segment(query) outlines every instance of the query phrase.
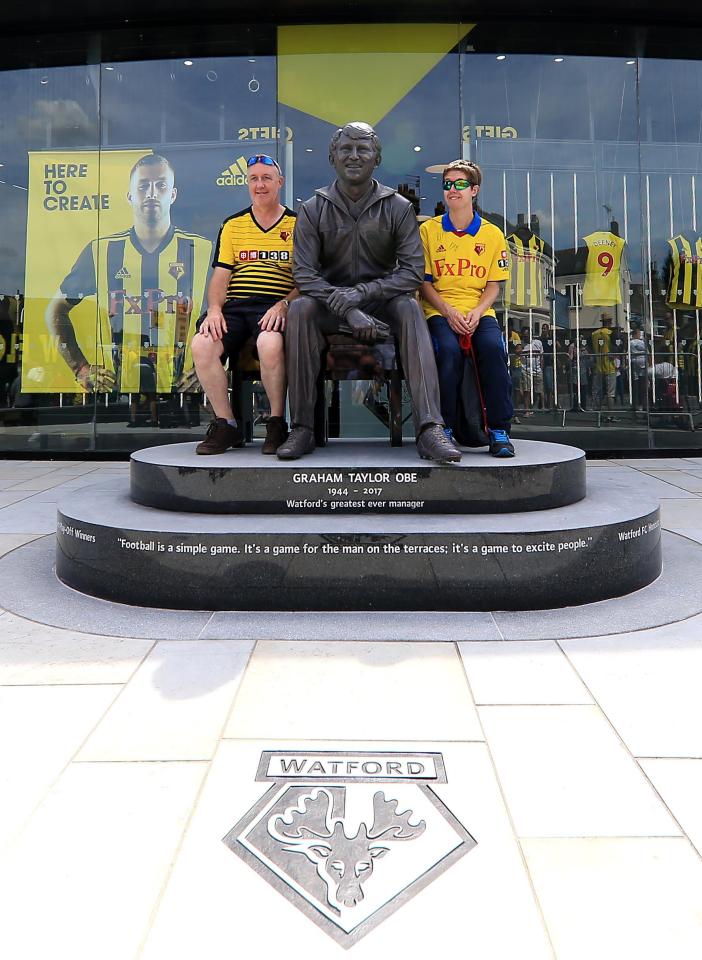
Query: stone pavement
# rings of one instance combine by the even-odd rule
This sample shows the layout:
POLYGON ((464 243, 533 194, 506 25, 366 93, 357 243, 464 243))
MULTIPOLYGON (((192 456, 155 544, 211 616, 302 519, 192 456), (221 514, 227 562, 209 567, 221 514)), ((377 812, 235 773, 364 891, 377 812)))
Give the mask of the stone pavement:
MULTIPOLYGON (((105 618, 60 629, 6 611, 0 614, 0 956, 13 960, 189 960, 276 955, 323 960, 351 953, 354 958, 474 957, 478 960, 623 960, 699 960, 702 951, 702 615, 635 632, 528 641, 421 639, 421 613, 415 642, 329 639, 337 634, 320 619, 318 636, 303 639, 158 639, 105 635, 105 618), (318 826, 312 838, 310 811, 329 801, 327 823, 342 820, 345 836, 368 824, 377 793, 397 803, 395 824, 351 860, 318 826), (434 765, 446 772, 432 780, 349 778, 312 776, 316 754, 318 771, 333 760, 345 771, 434 765), (259 839, 267 826, 285 832, 290 843, 259 839), (311 772, 304 788, 294 785, 295 763, 311 772), (355 903, 341 901, 343 883, 357 890, 355 903), (289 776, 263 779, 278 764, 289 776)), ((126 463, 0 461, 0 555, 5 556, 54 531, 56 502, 67 490, 128 475, 126 463)), ((594 461, 589 470, 660 498, 665 529, 702 544, 702 458, 594 461)), ((23 585, 24 600, 43 592, 39 574, 23 585)), ((646 590, 636 596, 645 610, 646 590)))

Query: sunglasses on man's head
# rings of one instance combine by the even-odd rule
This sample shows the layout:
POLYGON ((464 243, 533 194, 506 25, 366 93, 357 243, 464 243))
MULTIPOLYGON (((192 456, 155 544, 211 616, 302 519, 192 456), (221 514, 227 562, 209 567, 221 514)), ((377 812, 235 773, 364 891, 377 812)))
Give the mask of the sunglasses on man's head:
POLYGON ((449 191, 452 189, 456 189, 460 191, 464 190, 474 185, 474 183, 467 179, 463 179, 449 180, 447 179, 443 181, 443 191, 449 191))
POLYGON ((272 166, 276 168, 278 172, 282 174, 279 164, 272 158, 266 155, 256 155, 248 158, 247 163, 247 168, 257 163, 261 163, 268 166, 272 166))

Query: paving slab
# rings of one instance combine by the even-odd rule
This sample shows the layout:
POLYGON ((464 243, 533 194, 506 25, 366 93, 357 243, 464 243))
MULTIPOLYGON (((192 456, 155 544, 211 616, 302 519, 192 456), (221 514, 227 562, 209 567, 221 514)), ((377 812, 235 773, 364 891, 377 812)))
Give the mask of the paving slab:
POLYGON ((207 767, 202 763, 73 763, 54 787, 14 845, 0 869, 0 895, 3 905, 3 922, 0 931, 0 955, 15 960, 37 960, 42 957, 69 958, 73 960, 133 960, 144 937, 207 767))
POLYGON ((679 960, 698 960, 702 953, 702 913, 700 909, 700 890, 702 886, 702 862, 686 839, 597 839, 526 840, 521 844, 558 960, 622 960, 629 957, 638 960, 659 960, 663 957, 679 960))
POLYGON ((166 642, 156 644, 78 754, 77 759, 90 761, 181 760, 209 760, 213 755, 250 655, 252 644, 242 641, 166 642))
MULTIPOLYGON (((591 477, 588 488, 592 485, 593 481, 606 484, 609 489, 625 491, 630 495, 644 495, 659 499, 674 499, 695 501, 699 499, 695 494, 676 485, 671 478, 670 482, 667 477, 675 478, 679 471, 656 471, 655 475, 638 471, 633 468, 625 466, 599 468, 591 477)), ((603 495, 598 490, 598 497, 603 495)))
POLYGON ((487 706, 478 708, 486 738, 519 837, 650 836, 680 836, 681 830, 598 708, 586 705, 550 706, 487 706))
POLYGON ((702 759, 657 758, 640 761, 641 766, 664 801, 683 829, 698 852, 702 857, 702 759))
POLYGON ((582 704, 593 703, 591 695, 555 641, 515 641, 509 643, 489 641, 482 643, 459 642, 459 650, 475 702, 479 705, 512 704, 582 704))
POLYGON ((249 739, 273 736, 279 728, 281 715, 285 716, 285 737, 308 739, 319 735, 321 718, 325 738, 347 737, 352 729, 356 738, 483 740, 483 736, 462 666, 453 643, 417 643, 408 648, 394 643, 336 643, 307 641, 298 643, 259 642, 252 656, 223 736, 249 739), (346 709, 338 709, 340 699, 346 704, 353 704, 353 723, 346 709))
POLYGON ((702 699, 700 695, 700 677, 702 673, 702 629, 700 617, 650 630, 597 638, 562 640, 560 645, 633 755, 639 757, 702 757, 702 699))
POLYGON ((0 535, 0 557, 10 553, 19 547, 36 539, 40 535, 32 534, 25 534, 5 533, 0 535))
POLYGON ((0 533, 15 533, 46 534, 55 532, 56 526, 56 502, 51 500, 44 502, 38 501, 26 491, 18 502, 0 508, 0 533))
POLYGON ((0 687, 0 728, 7 733, 0 739, 0 849, 12 840, 26 821, 120 691, 120 685, 102 684, 86 686, 58 686, 0 687))
POLYGON ((661 498, 660 503, 661 524, 666 529, 692 527, 702 527, 702 499, 693 495, 694 499, 666 498, 661 498))
POLYGON ((0 617, 0 685, 52 685, 63 684, 86 685, 127 682, 154 643, 148 640, 107 636, 99 636, 51 627, 21 618, 5 612, 0 617))

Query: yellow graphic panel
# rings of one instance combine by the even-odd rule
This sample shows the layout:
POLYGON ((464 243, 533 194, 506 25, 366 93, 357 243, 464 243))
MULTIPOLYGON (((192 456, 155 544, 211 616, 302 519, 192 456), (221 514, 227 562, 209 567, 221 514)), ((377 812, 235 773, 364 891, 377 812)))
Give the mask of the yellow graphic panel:
POLYGON ((361 120, 374 125, 384 118, 431 69, 473 29, 474 24, 335 24, 337 25, 287 26, 278 28, 278 96, 280 101, 296 109, 338 126, 354 120, 361 120))
MULTIPOLYGON (((84 247, 100 235, 104 236, 131 227, 131 210, 126 198, 131 166, 151 149, 100 151, 96 150, 29 152, 29 177, 24 332, 22 364, 22 387, 29 392, 74 392, 78 390, 75 377, 58 352, 57 338, 49 332, 46 319, 47 307, 84 247)), ((88 296, 71 310, 71 320, 79 346, 90 363, 97 363, 108 368, 112 365, 109 349, 111 335, 103 328, 106 320, 104 303, 99 311, 96 296, 88 296)))

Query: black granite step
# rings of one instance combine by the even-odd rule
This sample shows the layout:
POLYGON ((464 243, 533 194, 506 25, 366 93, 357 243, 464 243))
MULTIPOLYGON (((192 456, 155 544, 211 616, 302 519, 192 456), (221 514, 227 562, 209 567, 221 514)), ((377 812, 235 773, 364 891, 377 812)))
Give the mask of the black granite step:
POLYGON ((352 514, 512 513, 556 508, 577 502, 585 496, 585 456, 582 450, 562 444, 515 440, 516 458, 496 459, 483 450, 466 450, 459 464, 433 464, 419 458, 413 445, 393 449, 384 441, 334 441, 301 460, 288 462, 261 455, 259 443, 217 456, 197 456, 193 442, 151 447, 132 454, 130 466, 131 496, 136 503, 160 509, 206 513, 277 514, 292 516, 316 513, 330 517, 352 514))
POLYGON ((102 598, 140 606, 200 610, 529 610, 562 607, 620 596, 647 585, 659 576, 662 566, 658 503, 615 488, 593 477, 587 498, 569 506, 531 512, 484 515, 436 515, 206 516, 196 513, 176 513, 133 504, 127 492, 95 487, 74 491, 59 505, 56 570, 60 580, 78 590, 102 598))

